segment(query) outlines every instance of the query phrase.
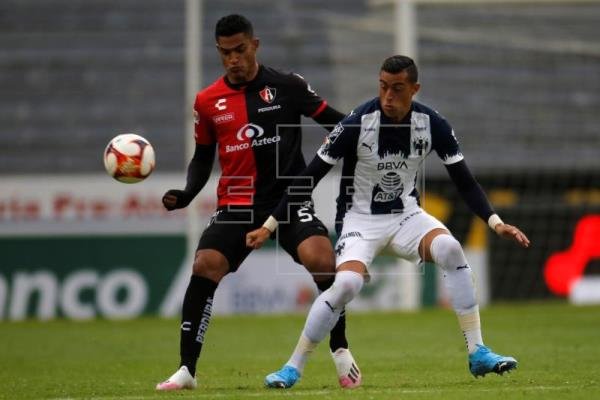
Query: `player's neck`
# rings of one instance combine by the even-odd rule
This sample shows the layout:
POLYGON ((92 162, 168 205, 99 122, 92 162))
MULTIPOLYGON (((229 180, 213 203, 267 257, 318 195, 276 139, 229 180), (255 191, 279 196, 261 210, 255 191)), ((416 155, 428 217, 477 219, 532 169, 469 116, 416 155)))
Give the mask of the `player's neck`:
POLYGON ((387 119, 394 123, 400 123, 404 120, 405 120, 407 116, 410 112, 405 114, 401 116, 396 116, 388 115, 384 110, 383 113, 387 119))
POLYGON ((393 110, 387 109, 382 106, 380 100, 380 108, 383 115, 388 120, 393 123, 404 123, 407 119, 410 120, 410 116, 413 108, 412 102, 408 110, 397 109, 393 110))
POLYGON ((233 79, 228 75, 227 74, 227 79, 229 83, 235 86, 244 86, 256 78, 257 75, 260 68, 258 62, 255 62, 254 66, 250 69, 248 74, 241 80, 237 80, 233 79))

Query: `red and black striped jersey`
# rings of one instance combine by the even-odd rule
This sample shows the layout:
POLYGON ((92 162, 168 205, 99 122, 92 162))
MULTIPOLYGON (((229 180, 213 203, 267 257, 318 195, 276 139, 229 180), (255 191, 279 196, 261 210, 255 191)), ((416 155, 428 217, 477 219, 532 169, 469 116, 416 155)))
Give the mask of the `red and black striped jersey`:
POLYGON ((313 91, 303 78, 296 74, 288 74, 260 65, 256 78, 242 86, 230 84, 225 75, 197 94, 194 107, 195 113, 195 139, 197 144, 217 144, 219 162, 222 171, 217 190, 218 206, 239 205, 270 207, 278 203, 285 189, 306 166, 301 149, 301 116, 316 117, 328 104, 313 91))

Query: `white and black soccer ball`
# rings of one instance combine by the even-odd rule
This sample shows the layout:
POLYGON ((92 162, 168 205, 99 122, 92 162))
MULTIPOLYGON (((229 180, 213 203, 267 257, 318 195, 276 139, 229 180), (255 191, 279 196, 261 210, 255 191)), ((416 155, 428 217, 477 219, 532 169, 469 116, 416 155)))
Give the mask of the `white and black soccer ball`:
POLYGON ((139 135, 131 133, 125 133, 114 137, 108 144, 104 152, 104 165, 108 174, 118 181, 124 183, 136 183, 141 181, 148 177, 154 169, 155 165, 155 153, 153 148, 149 141, 139 135))

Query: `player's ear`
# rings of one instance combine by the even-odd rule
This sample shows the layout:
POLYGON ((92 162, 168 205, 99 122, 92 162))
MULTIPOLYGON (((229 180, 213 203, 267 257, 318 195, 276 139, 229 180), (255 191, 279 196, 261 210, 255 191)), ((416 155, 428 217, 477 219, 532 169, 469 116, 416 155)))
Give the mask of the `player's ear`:
POLYGON ((256 50, 259 48, 260 43, 260 39, 256 37, 255 36, 252 40, 252 44, 255 51, 256 50))
POLYGON ((421 86, 418 82, 413 85, 413 96, 416 95, 419 91, 421 86))

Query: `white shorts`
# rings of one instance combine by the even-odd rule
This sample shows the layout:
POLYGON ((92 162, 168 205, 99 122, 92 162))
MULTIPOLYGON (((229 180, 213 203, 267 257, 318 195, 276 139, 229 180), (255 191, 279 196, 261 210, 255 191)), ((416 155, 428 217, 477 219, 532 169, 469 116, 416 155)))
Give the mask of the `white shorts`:
POLYGON ((387 246, 400 257, 412 262, 418 262, 420 258, 418 247, 424 235, 436 228, 447 229, 442 222, 427 213, 421 207, 415 207, 401 213, 380 215, 361 214, 348 211, 343 221, 343 228, 335 247, 336 257, 336 268, 346 261, 360 261, 368 268, 377 254, 387 246))

